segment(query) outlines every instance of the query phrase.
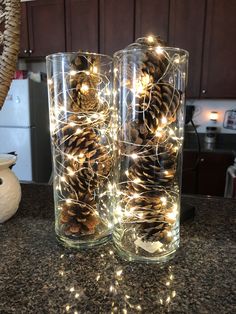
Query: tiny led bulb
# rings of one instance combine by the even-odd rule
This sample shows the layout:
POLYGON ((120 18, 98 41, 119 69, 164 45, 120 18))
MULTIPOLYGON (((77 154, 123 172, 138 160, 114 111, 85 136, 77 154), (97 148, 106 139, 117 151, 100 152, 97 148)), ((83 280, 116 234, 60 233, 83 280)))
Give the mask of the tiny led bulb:
POLYGON ((150 34, 147 38, 147 39, 149 43, 153 43, 154 41, 154 37, 151 35, 150 34))
POLYGON ((98 68, 95 66, 93 66, 92 71, 94 73, 98 73, 98 68))
POLYGON ((157 46, 155 50, 157 54, 162 54, 163 52, 163 50, 161 46, 157 46))
POLYGON ((74 127, 76 124, 77 123, 71 122, 68 124, 72 127, 74 127))
POLYGON ((143 85, 146 86, 150 83, 150 76, 146 73, 142 78, 141 80, 143 85))
POLYGON ((70 73, 71 76, 74 76, 77 72, 75 70, 71 70, 70 73))
POLYGON ((82 84, 81 89, 82 92, 87 92, 89 90, 89 86, 86 84, 82 84))
POLYGON ((136 184, 141 182, 141 179, 140 178, 136 178, 132 181, 135 183, 136 183, 136 184))
POLYGON ((132 154, 131 155, 132 160, 133 159, 137 159, 138 157, 138 155, 134 153, 132 154))
POLYGON ((77 128, 76 132, 75 133, 75 134, 79 134, 83 131, 82 130, 81 128, 77 128))
POLYGON ((167 122, 167 118, 166 117, 162 117, 161 122, 163 123, 161 124, 166 124, 167 122))
POLYGON ((156 137, 161 137, 162 135, 163 134, 159 131, 156 131, 155 134, 156 137))

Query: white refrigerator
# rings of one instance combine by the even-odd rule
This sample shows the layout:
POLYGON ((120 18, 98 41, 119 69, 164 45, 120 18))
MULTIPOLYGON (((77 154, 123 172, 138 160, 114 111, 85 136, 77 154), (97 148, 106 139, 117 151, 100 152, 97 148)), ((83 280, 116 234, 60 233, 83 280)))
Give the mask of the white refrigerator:
POLYGON ((0 153, 16 152, 18 158, 13 170, 20 181, 37 182, 45 183, 48 182, 51 174, 51 152, 50 141, 49 124, 48 107, 47 88, 46 83, 41 83, 35 82, 29 79, 23 79, 19 80, 13 80, 8 94, 0 114, 0 153))

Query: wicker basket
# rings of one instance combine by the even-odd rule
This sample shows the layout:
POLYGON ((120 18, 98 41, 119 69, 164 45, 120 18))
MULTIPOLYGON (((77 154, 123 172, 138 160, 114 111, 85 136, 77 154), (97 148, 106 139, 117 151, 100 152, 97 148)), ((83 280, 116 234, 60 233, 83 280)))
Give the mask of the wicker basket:
POLYGON ((18 56, 19 51, 20 33, 20 0, 0 0, 0 24, 4 31, 0 33, 0 43, 3 47, 2 55, 1 53, 0 58, 0 109, 2 107, 8 92, 16 67, 18 56))

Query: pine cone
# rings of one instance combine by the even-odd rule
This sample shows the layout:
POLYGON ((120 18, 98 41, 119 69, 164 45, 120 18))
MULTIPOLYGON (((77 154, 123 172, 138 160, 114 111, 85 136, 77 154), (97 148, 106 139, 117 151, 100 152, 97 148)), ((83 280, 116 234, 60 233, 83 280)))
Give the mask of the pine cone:
POLYGON ((131 200, 129 196, 124 200, 124 206, 128 206, 125 204, 129 204, 129 208, 132 208, 132 217, 128 217, 125 221, 126 224, 135 224, 135 228, 138 236, 139 236, 145 241, 159 241, 163 243, 168 243, 171 238, 168 233, 171 231, 173 220, 166 218, 166 214, 172 211, 172 204, 167 202, 164 204, 162 199, 164 194, 161 192, 156 191, 137 198, 133 198, 131 193, 131 200))
POLYGON ((140 111, 139 118, 142 124, 143 119, 147 128, 153 133, 157 130, 158 127, 163 125, 170 124, 176 120, 176 113, 179 107, 180 102, 179 93, 169 84, 163 83, 161 84, 155 84, 151 86, 146 90, 144 94, 142 94, 138 100, 138 106, 137 111, 140 111))
POLYGON ((66 235, 81 235, 92 234, 95 232, 95 228, 100 222, 98 218, 95 213, 96 205, 93 195, 86 193, 79 199, 76 203, 74 202, 70 204, 64 203, 62 206, 60 217, 60 221, 64 226, 64 231, 66 235))

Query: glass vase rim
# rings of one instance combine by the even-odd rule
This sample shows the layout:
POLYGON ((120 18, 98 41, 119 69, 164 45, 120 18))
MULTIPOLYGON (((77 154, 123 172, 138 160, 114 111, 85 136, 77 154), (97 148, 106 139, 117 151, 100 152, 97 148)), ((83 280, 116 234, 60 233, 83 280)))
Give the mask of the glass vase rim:
POLYGON ((168 46, 155 46, 149 47, 142 45, 144 46, 136 47, 127 47, 123 49, 117 51, 113 54, 113 58, 116 58, 123 54, 128 53, 132 51, 136 52, 141 51, 153 51, 157 49, 158 48, 165 50, 180 52, 181 52, 187 57, 189 57, 189 52, 186 50, 181 48, 168 46))
POLYGON ((111 61, 108 63, 112 63, 113 61, 113 57, 110 56, 105 54, 95 53, 97 52, 80 51, 75 51, 71 52, 59 52, 50 54, 46 56, 46 61, 50 61, 56 58, 63 57, 63 56, 78 55, 92 56, 96 56, 104 58, 106 58, 111 61))

